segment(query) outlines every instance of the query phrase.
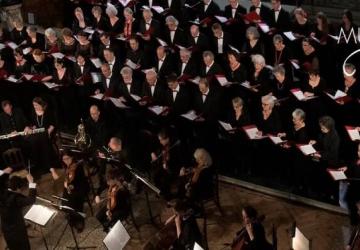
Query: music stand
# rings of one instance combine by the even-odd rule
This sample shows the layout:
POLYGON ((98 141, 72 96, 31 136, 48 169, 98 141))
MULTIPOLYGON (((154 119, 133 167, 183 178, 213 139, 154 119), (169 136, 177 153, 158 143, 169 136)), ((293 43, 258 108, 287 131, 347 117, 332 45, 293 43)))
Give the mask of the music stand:
POLYGON ((296 227, 295 230, 295 234, 293 238, 292 239, 292 250, 311 250, 311 240, 307 239, 304 234, 300 231, 298 227, 296 227))
POLYGON ((56 212, 54 210, 42 205, 34 204, 28 211, 23 218, 35 224, 40 226, 40 232, 45 246, 47 250, 49 249, 47 244, 46 239, 43 233, 42 228, 46 226, 51 219, 55 216, 56 212))
POLYGON ((58 245, 63 237, 68 226, 70 227, 71 234, 73 239, 75 243, 75 246, 73 247, 67 246, 67 248, 72 249, 77 249, 75 250, 84 249, 95 249, 98 247, 94 246, 79 246, 79 244, 76 237, 73 226, 69 221, 71 216, 80 216, 84 218, 85 218, 85 214, 77 211, 74 209, 68 206, 53 204, 53 206, 57 208, 60 212, 61 211, 66 214, 66 218, 67 222, 62 232, 61 233, 59 238, 54 248, 55 250, 58 245))
POLYGON ((108 250, 122 250, 130 239, 130 236, 123 225, 120 220, 116 222, 116 223, 110 230, 109 232, 104 239, 103 242, 105 246, 108 250))

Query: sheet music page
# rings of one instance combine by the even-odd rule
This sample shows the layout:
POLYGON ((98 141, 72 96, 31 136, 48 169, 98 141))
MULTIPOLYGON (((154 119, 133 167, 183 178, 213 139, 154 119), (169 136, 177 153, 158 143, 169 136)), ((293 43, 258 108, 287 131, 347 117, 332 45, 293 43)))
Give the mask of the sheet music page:
POLYGON ((347 177, 344 172, 344 171, 333 169, 327 169, 328 173, 332 176, 335 181, 339 180, 343 180, 347 179, 347 177))
POLYGON ((261 30, 265 33, 268 33, 270 31, 270 27, 265 23, 259 23, 259 26, 261 30))
POLYGON ((91 34, 92 34, 96 31, 90 27, 86 27, 83 31, 86 33, 91 34))
POLYGON ((232 128, 231 124, 221 121, 219 121, 219 122, 223 128, 227 131, 229 131, 233 130, 233 126, 232 128))
POLYGON ((130 0, 119 0, 119 1, 123 6, 124 7, 125 7, 132 1, 130 0))
POLYGON ((226 23, 228 20, 228 18, 221 16, 219 16, 215 15, 216 18, 222 23, 226 23))
POLYGON ((190 111, 186 113, 181 115, 183 117, 187 119, 192 121, 196 119, 198 116, 197 116, 195 111, 193 110, 190 111))
POLYGON ((248 81, 244 81, 246 82, 241 83, 242 86, 246 88, 250 89, 251 87, 250 83, 248 81))
POLYGON ((198 76, 192 79, 190 79, 188 80, 195 84, 198 85, 200 81, 201 78, 198 76))
POLYGON ((24 218, 37 224, 43 226, 47 225, 46 224, 51 218, 55 213, 55 211, 45 206, 41 205, 35 205, 37 204, 33 205, 25 215, 24 218))
POLYGON ((195 242, 193 250, 205 250, 196 242, 195 242))
POLYGON ((23 54, 26 55, 30 53, 31 52, 31 48, 29 47, 23 49, 23 54))
POLYGON ((101 82, 102 78, 102 75, 100 73, 96 72, 91 72, 91 76, 92 80, 93 83, 97 83, 101 82))
POLYGON ((96 68, 100 68, 102 64, 101 60, 98 58, 92 58, 90 59, 92 63, 93 63, 96 68))
POLYGON ((283 32, 284 35, 291 41, 293 41, 297 39, 294 35, 293 32, 289 31, 287 32, 283 32))
POLYGON ((166 43, 166 42, 159 38, 156 38, 157 40, 160 44, 160 45, 165 47, 169 45, 166 43))
POLYGON ((216 78, 220 84, 221 86, 225 86, 230 84, 226 77, 224 76, 217 75, 216 78))
POLYGON ((154 106, 147 108, 153 112, 158 115, 162 113, 164 109, 164 108, 165 107, 156 105, 154 106))
POLYGON ((102 100, 104 96, 104 94, 100 93, 99 94, 93 95, 90 97, 100 100, 102 100))
POLYGON ((152 6, 152 10, 153 8, 158 14, 162 14, 160 13, 164 12, 164 8, 160 6, 152 6))
POLYGON ((125 64, 130 67, 130 68, 134 70, 134 68, 135 70, 137 66, 138 65, 129 59, 127 59, 125 64))
POLYGON ((346 128, 351 140, 353 141, 360 140, 360 134, 359 132, 356 128, 352 128, 348 127, 346 128))
POLYGON ((108 250, 119 250, 124 248, 130 239, 130 236, 120 221, 118 221, 111 229, 104 239, 103 242, 108 250))
POLYGON ((6 47, 5 44, 1 43, 0 44, 0 50, 4 49, 6 47))
POLYGON ((248 135, 250 139, 259 139, 262 137, 258 135, 258 134, 259 131, 257 127, 252 127, 250 128, 245 128, 245 131, 247 135, 248 135))
POLYGON ((34 75, 28 74, 23 74, 24 78, 29 81, 30 80, 32 79, 34 75))
POLYGON ((44 85, 50 89, 55 88, 60 86, 62 86, 54 83, 48 82, 47 82, 43 82, 44 85))
POLYGON ((303 95, 305 94, 299 89, 294 89, 290 91, 292 92, 292 94, 300 101, 304 100, 307 98, 303 95))
POLYGON ((308 155, 316 153, 316 150, 314 148, 311 144, 306 144, 308 145, 302 145, 299 147, 302 152, 306 155, 308 155))
POLYGON ((59 52, 56 52, 51 54, 54 58, 57 58, 61 59, 65 57, 65 55, 64 54, 59 52))
POLYGON ((121 108, 127 108, 127 106, 120 100, 116 98, 112 98, 111 96, 110 100, 116 107, 121 108))
POLYGON ((19 46, 13 42, 9 42, 8 41, 7 46, 14 50, 19 46))
POLYGON ((73 56, 66 56, 67 59, 75 63, 76 62, 76 58, 73 56))
POLYGON ((280 137, 274 136, 269 136, 270 140, 275 144, 280 144, 284 142, 280 137))
POLYGON ((15 83, 16 83, 20 80, 18 79, 16 79, 15 76, 11 75, 5 80, 15 83))
POLYGON ((141 97, 133 94, 130 94, 131 97, 136 101, 140 101, 141 99, 141 97))
POLYGON ((341 98, 346 96, 348 95, 344 92, 340 90, 337 90, 334 97, 336 99, 341 98))

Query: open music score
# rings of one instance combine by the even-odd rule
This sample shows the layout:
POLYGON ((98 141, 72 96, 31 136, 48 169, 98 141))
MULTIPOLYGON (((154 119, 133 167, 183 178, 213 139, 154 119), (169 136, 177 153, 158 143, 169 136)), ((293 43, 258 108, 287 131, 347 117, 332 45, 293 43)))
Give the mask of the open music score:
POLYGON ((335 181, 342 180, 346 180, 347 178, 347 177, 344 172, 344 171, 341 170, 328 168, 327 171, 330 175, 335 181))
POLYGON ((227 131, 233 131, 237 128, 233 128, 231 125, 231 124, 221 121, 219 121, 220 125, 227 131))
POLYGON ((25 219, 33 222, 41 226, 46 226, 46 225, 51 218, 56 214, 56 211, 45 206, 36 204, 32 206, 25 215, 24 217, 25 219))
POLYGON ((360 141, 360 134, 356 127, 349 126, 345 126, 345 130, 346 129, 349 136, 352 141, 360 141))
POLYGON ((296 145, 303 154, 307 156, 310 155, 315 154, 317 152, 314 147, 310 144, 303 145, 299 144, 296 145))
POLYGON ((262 139, 267 137, 265 136, 260 135, 260 131, 258 129, 255 125, 248 125, 250 126, 246 126, 242 127, 245 132, 249 138, 249 139, 253 140, 257 140, 262 139))
POLYGON ((103 241, 104 244, 108 250, 122 250, 126 245, 130 239, 130 236, 120 220, 111 228, 111 229, 109 233, 106 236, 103 241))
POLYGON ((277 145, 280 144, 287 142, 283 140, 282 139, 282 138, 278 136, 268 135, 269 139, 275 144, 277 145))
POLYGON ((298 88, 294 88, 296 89, 292 89, 290 90, 293 95, 300 101, 305 101, 310 100, 318 97, 316 96, 305 97, 305 96, 302 90, 298 88))

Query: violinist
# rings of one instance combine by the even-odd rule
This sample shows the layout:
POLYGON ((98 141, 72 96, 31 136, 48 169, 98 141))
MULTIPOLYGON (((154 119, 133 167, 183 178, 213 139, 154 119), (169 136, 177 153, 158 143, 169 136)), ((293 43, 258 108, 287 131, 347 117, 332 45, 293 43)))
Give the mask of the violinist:
POLYGON ((176 232, 176 238, 171 249, 183 250, 187 250, 194 249, 195 242, 201 246, 201 241, 202 237, 198 226, 195 218, 194 211, 190 207, 190 205, 186 202, 181 200, 177 200, 173 210, 174 210, 174 215, 169 218, 164 225, 171 225, 171 223, 175 222, 176 232))
MULTIPOLYGON (((109 188, 108 187, 106 202, 107 200, 106 206, 102 207, 98 213, 97 213, 96 217, 103 227, 105 232, 108 232, 110 228, 119 220, 121 221, 127 218, 130 212, 130 194, 125 181, 119 169, 110 169, 106 177, 109 188)), ((102 201, 98 199, 97 203, 99 204, 102 201)))
POLYGON ((244 227, 238 232, 232 244, 232 250, 273 250, 272 246, 267 242, 265 234, 265 230, 258 217, 258 213, 257 213, 256 209, 250 206, 243 207, 242 214, 244 227))
MULTIPOLYGON (((358 222, 357 226, 355 226, 352 233, 348 244, 345 249, 348 250, 355 250, 360 249, 360 223, 358 222)), ((357 209, 358 219, 360 219, 360 200, 356 203, 357 209)))
MULTIPOLYGON (((83 212, 83 204, 87 195, 89 191, 89 184, 87 180, 82 166, 75 162, 73 154, 69 151, 64 151, 62 155, 62 159, 65 169, 65 176, 64 185, 63 198, 67 200, 66 202, 63 202, 63 204, 72 208, 77 212, 83 212)), ((72 214, 68 217, 70 226, 75 227, 79 233, 83 231, 84 227, 84 218, 79 215, 72 214)))
POLYGON ((210 155, 206 150, 202 148, 197 148, 194 153, 194 157, 196 162, 196 166, 191 170, 187 170, 183 167, 180 171, 180 178, 182 185, 179 190, 182 197, 184 194, 192 201, 199 201, 204 200, 210 198, 213 194, 213 180, 212 159, 210 155))

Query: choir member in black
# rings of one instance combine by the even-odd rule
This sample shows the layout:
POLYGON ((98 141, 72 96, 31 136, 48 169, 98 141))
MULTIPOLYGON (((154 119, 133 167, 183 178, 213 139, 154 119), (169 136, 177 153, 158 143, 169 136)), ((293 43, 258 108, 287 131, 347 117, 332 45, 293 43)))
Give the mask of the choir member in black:
POLYGON ((57 36, 56 31, 51 28, 49 28, 45 30, 45 51, 49 52, 50 54, 52 53, 59 52, 60 50, 60 43, 61 43, 57 36))
POLYGON ((242 215, 244 227, 237 233, 235 238, 231 246, 235 249, 241 245, 246 246, 251 250, 270 250, 274 248, 267 242, 266 237, 265 230, 261 222, 261 218, 259 218, 256 209, 250 206, 245 206, 242 210, 242 215))
POLYGON ((78 39, 77 47, 76 50, 75 54, 77 54, 81 53, 85 55, 90 58, 94 56, 94 49, 92 44, 90 40, 89 39, 88 34, 83 31, 79 31, 76 35, 78 39))
MULTIPOLYGON (((108 171, 106 176, 106 180, 108 187, 107 196, 105 200, 106 202, 106 206, 103 206, 100 210, 95 216, 102 225, 105 232, 108 232, 110 229, 118 220, 123 221, 129 216, 130 212, 130 194, 125 181, 121 173, 118 169, 112 169, 108 171)), ((96 199, 96 203, 101 203, 100 197, 96 199)))
POLYGON ((241 6, 238 0, 228 0, 229 4, 225 6, 224 12, 224 16, 230 20, 226 22, 225 31, 226 31, 231 34, 235 34, 237 35, 232 37, 232 38, 236 47, 240 46, 244 43, 244 39, 246 30, 246 28, 245 24, 243 20, 243 15, 245 15, 247 11, 243 6, 241 6))
POLYGON ((138 38, 135 35, 128 40, 129 46, 126 52, 125 63, 126 64, 127 64, 127 60, 129 60, 136 65, 134 69, 145 69, 150 67, 149 61, 150 59, 146 56, 145 55, 144 51, 140 46, 138 38))
POLYGON ((270 17, 268 25, 278 33, 284 32, 290 30, 291 22, 291 18, 289 13, 283 8, 281 4, 281 0, 271 0, 272 8, 270 13, 270 17))
POLYGON ((44 35, 41 34, 37 32, 37 28, 34 26, 28 26, 26 29, 28 36, 26 39, 26 43, 25 45, 26 47, 30 47, 32 50, 37 49, 44 51, 45 47, 45 40, 44 35))
POLYGON ((245 63, 248 68, 251 68, 252 64, 251 63, 251 59, 252 55, 254 55, 259 54, 265 56, 265 47, 263 42, 261 41, 259 32, 258 32, 257 28, 250 26, 246 31, 246 40, 242 48, 242 52, 245 53, 246 58, 245 63))
POLYGON ((223 70, 221 67, 215 60, 213 52, 209 51, 204 51, 202 56, 203 62, 203 63, 201 66, 199 74, 202 77, 206 77, 210 79, 208 80, 213 80, 213 78, 215 75, 219 75, 223 74, 223 70))
POLYGON ((286 98, 290 96, 290 90, 294 88, 295 87, 293 83, 286 75, 286 69, 281 65, 279 65, 274 67, 273 71, 274 79, 274 85, 272 88, 272 95, 276 97, 278 99, 282 99, 286 98))
POLYGON ((105 97, 118 97, 118 88, 120 83, 119 74, 112 74, 111 68, 110 68, 109 64, 105 63, 103 63, 101 67, 102 77, 103 75, 101 85, 99 88, 95 90, 95 94, 103 93, 105 97))
POLYGON ((52 60, 48 57, 46 57, 44 53, 39 49, 34 49, 32 53, 33 61, 31 64, 31 69, 30 73, 35 75, 38 76, 36 80, 37 81, 43 80, 43 78, 51 75, 53 71, 53 65, 52 60))
POLYGON ((249 77, 250 86, 252 87, 251 91, 252 90, 258 94, 258 96, 264 96, 272 92, 271 85, 272 77, 273 77, 271 72, 266 66, 265 60, 263 56, 258 54, 252 56, 253 67, 253 71, 251 73, 248 77, 249 77))
POLYGON ((249 10, 249 12, 253 12, 254 11, 260 16, 262 21, 268 24, 272 23, 271 22, 271 10, 266 6, 259 0, 251 0, 252 5, 249 10))
POLYGON ((171 200, 173 195, 171 188, 174 181, 178 176, 180 169, 183 164, 185 160, 184 154, 182 152, 180 144, 180 141, 176 141, 175 137, 171 135, 167 129, 163 129, 157 134, 158 138, 159 145, 154 150, 151 154, 151 162, 153 166, 153 176, 155 185, 160 189, 161 194, 167 201, 171 200))
POLYGON ((261 135, 271 134, 276 135, 282 130, 282 126, 280 117, 275 107, 275 102, 273 96, 269 95, 266 95, 261 97, 262 107, 261 114, 258 116, 257 123, 260 134, 261 135))
POLYGON ((165 80, 166 76, 167 76, 174 71, 174 64, 175 64, 171 54, 168 54, 163 46, 159 46, 158 48, 157 46, 156 53, 157 57, 156 58, 154 67, 158 73, 158 77, 162 80, 165 80))
POLYGON ((25 58, 23 54, 23 50, 20 48, 18 48, 14 50, 14 55, 15 61, 14 72, 16 77, 19 78, 25 73, 26 74, 30 73, 31 69, 31 63, 25 58))
POLYGON ((115 56, 115 52, 110 48, 107 48, 103 50, 103 56, 105 60, 105 62, 109 65, 112 75, 119 77, 121 66, 120 58, 119 58, 115 56))
POLYGON ((196 7, 198 7, 198 17, 200 21, 202 21, 207 18, 210 18, 210 20, 204 23, 207 24, 211 23, 211 17, 212 19, 215 15, 219 15, 220 13, 220 8, 217 3, 212 0, 202 0, 200 4, 196 7))
POLYGON ((95 105, 92 105, 89 110, 90 116, 90 117, 85 120, 85 129, 86 133, 90 136, 92 149, 96 150, 104 146, 106 143, 108 139, 108 135, 106 123, 101 114, 99 107, 95 105))
POLYGON ((180 183, 179 190, 179 194, 181 198, 185 197, 195 204, 208 199, 212 197, 214 193, 213 174, 213 161, 209 153, 203 148, 197 148, 194 153, 195 165, 194 167, 189 169, 181 168, 179 175, 180 176, 179 183, 180 183))
POLYGON ((185 32, 179 27, 179 23, 177 19, 173 16, 167 16, 165 21, 166 23, 166 27, 164 31, 164 39, 166 43, 170 46, 181 45, 179 46, 187 47, 188 43, 185 32))
POLYGON ((197 60, 201 60, 202 54, 205 51, 210 49, 210 45, 207 37, 204 33, 200 32, 199 25, 197 22, 196 24, 192 24, 190 27, 190 32, 188 40, 189 40, 189 44, 193 53, 193 57, 197 60))
POLYGON ((27 181, 17 176, 13 176, 9 181, 8 189, 2 190, 0 206, 0 210, 1 224, 3 234, 9 250, 30 250, 30 244, 28 238, 27 231, 23 215, 23 208, 27 206, 31 205, 35 203, 36 195, 36 183, 33 182, 33 178, 29 173, 26 177, 27 181), (26 190, 27 182, 29 183, 29 193, 27 197, 23 194, 26 190))
POLYGON ((66 55, 75 55, 75 54, 77 47, 77 42, 73 35, 73 32, 68 28, 64 28, 63 30, 62 28, 61 34, 62 38, 60 46, 60 52, 66 55))
POLYGON ((89 103, 88 97, 93 93, 94 89, 93 83, 91 77, 91 73, 95 71, 94 68, 93 64, 91 63, 89 59, 80 53, 80 54, 76 55, 76 63, 73 64, 73 68, 74 78, 77 90, 77 95, 79 98, 79 107, 82 116, 87 112, 88 106, 88 101, 89 103))
POLYGON ((97 49, 97 54, 100 59, 104 59, 104 53, 103 53, 105 49, 110 49, 114 51, 116 57, 122 58, 123 56, 120 50, 119 44, 112 38, 111 37, 109 33, 105 32, 104 32, 100 34, 100 43, 97 49))
POLYGON ((20 44, 25 41, 27 37, 26 28, 26 27, 21 19, 15 18, 13 21, 14 28, 11 32, 11 40, 17 44, 19 45, 20 44))
POLYGON ((198 64, 193 56, 191 51, 187 49, 181 49, 179 53, 180 57, 180 61, 178 62, 176 70, 176 74, 181 77, 179 79, 182 81, 196 77, 198 74, 198 64))
POLYGON ((146 74, 145 81, 143 84, 143 88, 141 94, 142 100, 140 101, 140 105, 144 106, 149 104, 154 105, 163 105, 165 100, 165 94, 166 90, 163 83, 158 78, 157 73, 152 69, 150 69, 146 74))
POLYGON ((137 32, 138 28, 138 23, 134 16, 133 10, 131 8, 127 7, 128 8, 125 8, 123 12, 124 20, 123 29, 122 36, 127 39, 128 39, 137 32))
POLYGON ((7 79, 10 75, 10 73, 7 66, 5 62, 6 59, 4 58, 0 55, 0 80, 2 80, 7 79))
POLYGON ((346 250, 350 250, 357 249, 354 247, 358 247, 360 243, 360 222, 359 224, 360 216, 360 200, 358 200, 356 204, 356 214, 358 222, 357 223, 355 227, 353 227, 353 231, 352 232, 348 243, 345 249, 346 250))
POLYGON ((177 200, 175 205, 173 209, 175 214, 169 218, 165 223, 165 229, 170 227, 174 225, 174 230, 176 230, 176 238, 174 244, 169 248, 172 249, 184 250, 193 249, 195 242, 201 246, 202 238, 195 216, 195 211, 191 208, 191 204, 187 201, 183 200, 177 200))
POLYGON ((31 157, 34 163, 37 168, 38 172, 45 169, 51 172, 52 176, 56 181, 59 177, 54 167, 56 166, 56 154, 54 150, 54 146, 52 144, 55 138, 56 128, 55 114, 50 110, 47 103, 43 99, 39 97, 35 97, 32 102, 33 106, 33 110, 31 118, 31 123, 33 129, 45 128, 45 132, 38 134, 32 136, 29 140, 32 146, 32 152, 31 157))
MULTIPOLYGON (((79 163, 77 163, 71 151, 63 151, 62 156, 62 160, 65 170, 65 178, 64 183, 63 198, 67 200, 62 202, 63 204, 72 208, 77 212, 83 212, 83 205, 88 194, 89 190, 89 184, 84 172, 83 166, 79 163)), ((80 234, 84 228, 84 218, 77 213, 69 213, 68 218, 70 226, 75 227, 80 234)))
POLYGON ((119 93, 126 101, 127 105, 133 107, 137 107, 138 105, 137 101, 130 95, 134 95, 139 96, 141 95, 141 85, 133 76, 133 70, 129 67, 126 66, 122 68, 120 72, 122 80, 120 84, 119 85, 119 93))
POLYGON ((293 60, 294 59, 291 51, 288 46, 287 47, 284 43, 283 37, 279 34, 278 34, 273 37, 273 45, 274 45, 272 54, 269 58, 269 64, 273 66, 274 67, 280 65, 282 65, 285 69, 287 79, 292 80, 292 67, 291 60, 293 60))
POLYGON ((24 131, 25 134, 29 134, 31 133, 31 129, 29 125, 30 125, 23 113, 21 109, 17 108, 14 108, 10 101, 6 100, 5 100, 1 102, 1 106, 3 111, 0 115, 0 122, 1 134, 8 134, 13 133, 20 132, 24 131))
POLYGON ((167 79, 168 87, 166 94, 166 104, 170 109, 170 114, 175 115, 180 115, 186 113, 190 110, 191 104, 191 96, 187 86, 179 84, 176 74, 172 73, 172 74, 168 75, 167 79))
POLYGON ((180 24, 182 24, 183 20, 184 20, 182 10, 182 3, 181 1, 171 0, 166 0, 168 1, 163 1, 162 6, 166 11, 167 15, 172 15, 180 21, 180 24))
POLYGON ((120 20, 117 16, 118 12, 114 5, 110 4, 108 4, 106 9, 106 13, 109 19, 109 32, 112 37, 116 37, 117 36, 123 32, 123 27, 120 20))
POLYGON ((227 53, 228 65, 228 80, 232 82, 242 83, 246 81, 247 79, 247 73, 246 66, 242 63, 240 59, 240 55, 235 51, 230 49, 227 53))
POLYGON ((310 22, 307 18, 307 14, 302 8, 298 8, 294 10, 294 13, 295 19, 292 25, 291 30, 294 34, 295 37, 299 38, 303 37, 307 37, 310 35, 311 31, 312 24, 310 22))
POLYGON ((336 130, 335 126, 335 122, 332 117, 328 116, 324 116, 319 119, 319 124, 321 132, 317 140, 312 140, 308 142, 316 148, 317 152, 313 154, 313 159, 319 162, 317 168, 314 168, 314 175, 312 175, 316 178, 314 181, 315 188, 316 188, 323 193, 319 194, 326 197, 324 198, 329 198, 334 201, 333 195, 334 196, 336 187, 333 181, 326 172, 326 169, 339 164, 339 154, 340 138, 336 130), (319 187, 319 181, 322 184, 319 187))
POLYGON ((101 7, 99 6, 94 6, 92 9, 93 20, 92 27, 99 32, 100 31, 105 31, 109 29, 109 22, 108 18, 104 15, 103 16, 103 11, 101 7))
POLYGON ((229 49, 229 45, 232 44, 232 40, 230 34, 224 32, 220 24, 218 23, 214 23, 211 28, 213 33, 212 40, 212 51, 216 53, 215 54, 218 60, 217 61, 222 65, 224 65, 226 61, 225 56, 224 56, 228 49, 229 49))
POLYGON ((144 8, 142 12, 142 17, 139 26, 139 30, 140 36, 144 45, 144 49, 145 53, 150 55, 155 58, 155 52, 154 54, 153 48, 157 46, 158 42, 157 42, 156 38, 161 36, 161 25, 159 21, 154 19, 153 16, 151 9, 144 8))
POLYGON ((72 31, 74 31, 74 33, 77 33, 89 26, 90 26, 90 21, 86 19, 85 15, 84 15, 83 11, 80 7, 76 7, 78 8, 75 8, 74 13, 75 17, 72 26, 72 31))

